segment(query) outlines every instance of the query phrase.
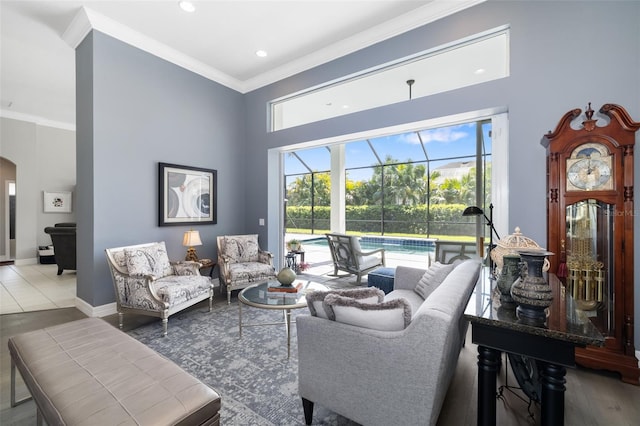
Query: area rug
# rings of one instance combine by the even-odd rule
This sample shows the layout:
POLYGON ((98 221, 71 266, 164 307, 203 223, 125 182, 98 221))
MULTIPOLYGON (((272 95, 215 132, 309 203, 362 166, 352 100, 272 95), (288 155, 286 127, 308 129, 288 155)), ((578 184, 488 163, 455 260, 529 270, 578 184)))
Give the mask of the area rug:
MULTIPOLYGON (((304 425, 304 417, 301 400, 298 394, 297 371, 298 366, 297 353, 296 327, 292 325, 291 346, 291 355, 288 359, 285 325, 268 325, 243 328, 243 337, 239 338, 238 317, 238 302, 235 295, 230 306, 218 296, 211 313, 204 304, 199 304, 193 309, 169 317, 168 337, 161 337, 161 322, 155 321, 132 330, 127 333, 162 354, 217 391, 222 398, 221 425, 304 425)), ((259 309, 243 305, 243 323, 254 324, 270 323, 283 321, 283 311, 259 309)), ((357 425, 351 421, 315 404, 313 424, 326 425, 357 425)), ((292 320, 299 315, 308 315, 308 308, 292 310, 292 320)), ((351 287, 352 283, 345 281, 331 287, 351 287)))

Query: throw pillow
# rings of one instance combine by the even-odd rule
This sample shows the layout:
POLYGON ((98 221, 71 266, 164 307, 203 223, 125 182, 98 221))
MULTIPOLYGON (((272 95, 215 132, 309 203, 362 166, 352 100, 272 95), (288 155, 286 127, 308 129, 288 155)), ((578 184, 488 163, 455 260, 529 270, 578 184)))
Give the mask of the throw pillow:
POLYGON ((384 297, 384 292, 378 288, 372 287, 365 287, 367 288, 345 289, 340 289, 324 291, 314 291, 306 294, 305 296, 309 310, 312 316, 316 316, 327 319, 328 317, 323 302, 327 295, 331 294, 335 294, 358 300, 362 303, 378 303, 383 301, 384 297))
POLYGON ((454 264, 443 264, 439 262, 436 262, 428 268, 415 287, 414 291, 424 299, 426 299, 444 280, 449 273, 453 270, 456 265, 454 264))
POLYGON ((169 261, 164 241, 150 246, 135 248, 125 248, 124 252, 128 273, 132 275, 152 275, 156 277, 163 277, 171 274, 173 270, 169 261))
POLYGON ((407 300, 403 298, 395 299, 380 303, 362 303, 361 301, 335 294, 328 294, 324 301, 329 319, 339 322, 361 327, 366 328, 385 331, 400 331, 407 327, 411 321, 411 306, 407 300))

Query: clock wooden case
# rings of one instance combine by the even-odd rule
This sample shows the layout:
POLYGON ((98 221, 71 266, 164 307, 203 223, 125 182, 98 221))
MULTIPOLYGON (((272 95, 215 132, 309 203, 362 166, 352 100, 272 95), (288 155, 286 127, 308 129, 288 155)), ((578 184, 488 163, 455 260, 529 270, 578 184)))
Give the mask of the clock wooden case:
POLYGON ((601 347, 576 348, 576 362, 588 368, 603 369, 619 372, 623 381, 640 385, 640 372, 634 346, 634 278, 633 261, 634 239, 634 155, 635 133, 640 127, 640 123, 633 121, 623 107, 613 104, 604 104, 599 111, 607 124, 599 126, 589 103, 581 126, 573 128, 571 123, 583 113, 579 108, 567 112, 560 120, 555 130, 545 135, 542 141, 547 150, 547 202, 548 210, 547 249, 557 254, 550 257, 550 272, 555 272, 561 279, 574 300, 579 314, 591 320, 605 337, 605 345, 601 347))

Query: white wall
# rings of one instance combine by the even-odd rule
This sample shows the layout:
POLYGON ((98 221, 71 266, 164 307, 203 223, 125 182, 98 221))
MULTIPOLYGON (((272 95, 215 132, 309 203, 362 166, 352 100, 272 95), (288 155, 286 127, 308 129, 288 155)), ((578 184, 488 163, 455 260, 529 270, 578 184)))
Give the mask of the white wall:
POLYGON ((69 190, 75 186, 75 132, 47 127, 28 122, 0 117, 0 155, 16 164, 16 264, 37 262, 37 245, 50 244, 50 238, 44 232, 44 226, 58 222, 75 221, 75 214, 59 214, 43 213, 43 191, 56 189, 61 190, 69 190), (71 162, 66 160, 71 157, 71 162))

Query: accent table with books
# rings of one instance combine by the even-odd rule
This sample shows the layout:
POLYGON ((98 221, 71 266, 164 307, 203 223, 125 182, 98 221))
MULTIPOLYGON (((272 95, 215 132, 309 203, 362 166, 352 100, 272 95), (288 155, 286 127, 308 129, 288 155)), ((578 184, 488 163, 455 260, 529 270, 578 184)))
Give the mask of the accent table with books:
POLYGON ((307 306, 305 295, 311 291, 325 291, 330 288, 322 284, 306 280, 300 280, 296 279, 290 288, 282 287, 278 281, 270 281, 253 285, 246 288, 241 291, 238 297, 239 301, 239 334, 242 338, 242 331, 243 327, 285 324, 287 336, 287 357, 290 358, 291 322, 291 310, 303 308, 307 306), (242 304, 262 309, 275 309, 283 311, 285 318, 285 322, 252 324, 242 323, 242 304))

